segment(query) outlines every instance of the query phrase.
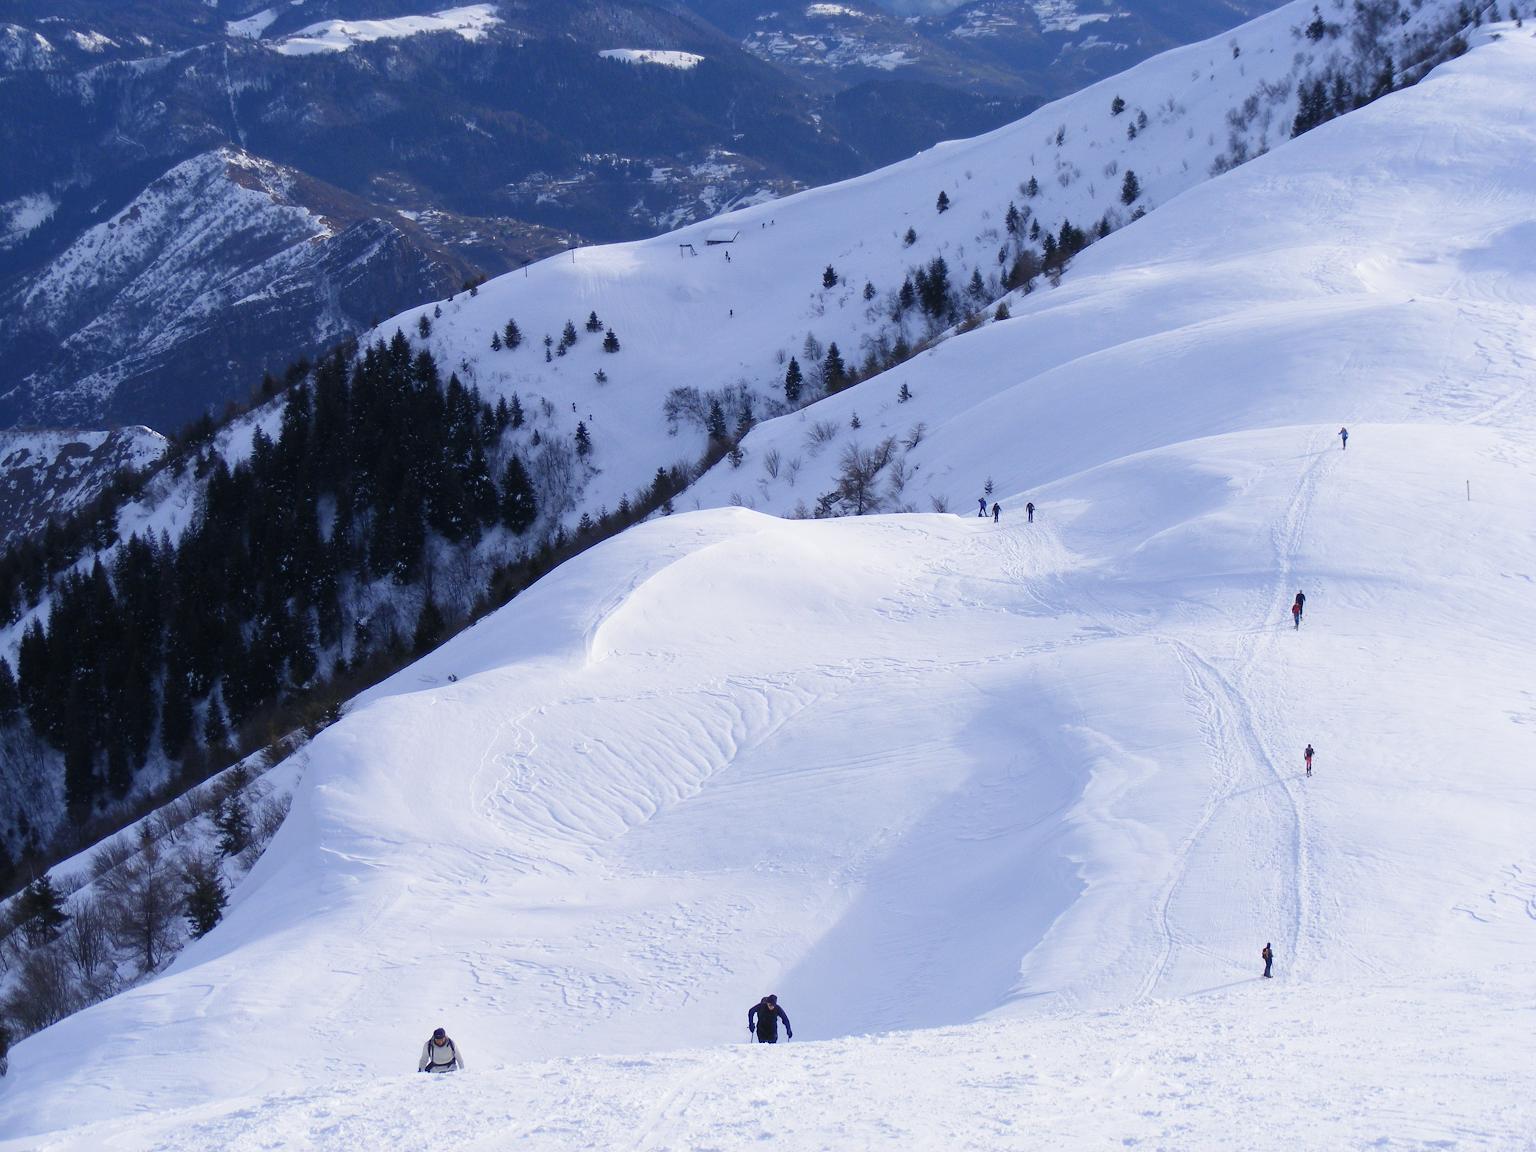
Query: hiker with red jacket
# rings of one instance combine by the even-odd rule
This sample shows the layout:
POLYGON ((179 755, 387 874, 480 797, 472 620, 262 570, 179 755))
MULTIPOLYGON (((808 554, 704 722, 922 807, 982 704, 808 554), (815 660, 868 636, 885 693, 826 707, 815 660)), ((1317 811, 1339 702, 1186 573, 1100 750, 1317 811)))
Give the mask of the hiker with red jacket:
POLYGON ((792 1028, 786 1013, 778 1004, 776 994, 771 994, 766 996, 749 1010, 748 1017, 749 1032, 754 1032, 758 1043, 772 1044, 777 1042, 777 1032, 778 1022, 782 1019, 786 1033, 786 1039, 792 1039, 792 1028))

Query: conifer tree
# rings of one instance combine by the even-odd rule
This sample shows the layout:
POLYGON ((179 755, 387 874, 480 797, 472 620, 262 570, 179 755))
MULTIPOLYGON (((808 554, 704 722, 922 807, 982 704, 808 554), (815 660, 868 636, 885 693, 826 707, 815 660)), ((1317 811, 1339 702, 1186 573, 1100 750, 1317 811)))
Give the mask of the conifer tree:
POLYGON ((706 428, 709 439, 720 444, 728 441, 728 430, 724 411, 718 398, 713 398, 711 402, 706 422, 706 428))
POLYGON ((1112 99, 1111 110, 1112 116, 1118 116, 1124 111, 1126 104, 1122 97, 1117 95, 1112 99))
POLYGON ((838 274, 833 265, 828 264, 823 273, 822 282, 824 289, 830 289, 836 287, 838 280, 838 274))
POLYGON ((417 328, 420 336, 423 340, 431 336, 432 329, 431 319, 424 313, 419 316, 417 328))
POLYGON ((803 374, 797 359, 791 356, 784 380, 784 390, 786 402, 792 407, 796 407, 800 404, 803 382, 803 374))
POLYGON ((947 263, 942 256, 935 256, 927 266, 926 274, 918 280, 917 288, 919 301, 925 313, 937 319, 947 313, 951 304, 951 289, 949 284, 947 263))
POLYGON ((876 290, 872 282, 866 281, 863 290, 863 299, 867 301, 872 300, 876 294, 876 290))
POLYGON ((904 281, 898 294, 898 305, 903 312, 910 310, 918 300, 912 277, 908 277, 904 281))
POLYGON ((23 891, 18 902, 18 918, 28 945, 35 948, 48 943, 57 938, 68 918, 62 897, 54 885, 49 874, 45 873, 32 881, 23 891))
POLYGON ((592 445, 590 435, 586 426, 585 422, 579 421, 575 433, 575 446, 578 457, 584 458, 590 454, 592 445))
POLYGON ((429 585, 421 611, 418 617, 413 637, 413 650, 418 653, 423 653, 436 646, 446 630, 446 621, 429 585))
POLYGON ((223 709, 217 696, 210 696, 206 713, 203 732, 203 743, 208 750, 213 751, 223 748, 227 742, 228 732, 223 709))
POLYGON ((936 206, 937 211, 941 214, 947 211, 950 206, 950 201, 945 191, 941 190, 937 197, 936 206))
POLYGON ((217 860, 211 856, 199 854, 188 860, 183 869, 183 894, 184 912, 192 939, 200 939, 221 921, 227 902, 227 894, 217 860))
POLYGON ((822 367, 826 390, 830 394, 847 387, 850 383, 845 365, 835 341, 830 343, 822 367))
POLYGON ((911 247, 917 242, 917 235, 914 227, 909 227, 903 238, 903 243, 905 247, 911 247))
POLYGON ((217 811, 215 824, 219 832, 219 851, 225 857, 237 855, 249 844, 251 836, 251 826, 249 809, 243 794, 243 778, 236 769, 234 774, 237 781, 230 789, 217 811))
POLYGON ((586 330, 590 333, 595 333, 603 330, 603 325, 599 320, 595 310, 590 312, 585 325, 586 330))
POLYGON ((520 535, 527 531, 535 521, 537 513, 535 497, 532 482, 520 457, 513 455, 509 460, 503 475, 501 502, 502 521, 513 534, 520 535))
POLYGON ((1122 203, 1128 206, 1134 203, 1141 196, 1141 190, 1139 182, 1133 170, 1127 169, 1122 183, 1121 196, 1122 203))
POLYGON ((0 725, 8 724, 14 721, 18 713, 19 705, 19 698, 17 686, 10 664, 4 657, 0 655, 0 725))
POLYGON ((606 353, 617 353, 620 349, 620 343, 613 330, 610 327, 607 331, 602 344, 603 351, 606 353))
POLYGON ((573 322, 568 320, 565 325, 560 342, 562 347, 571 347, 578 341, 577 332, 573 322))
POLYGON ((502 332, 502 343, 507 350, 515 350, 522 342, 522 334, 514 319, 509 319, 506 323, 502 332))
POLYGON ((979 268, 973 270, 973 274, 969 283, 967 290, 972 299, 979 302, 986 298, 986 287, 979 268))
POLYGON ((1025 187, 1025 195, 1030 198, 1034 198, 1038 196, 1040 191, 1040 187, 1037 177, 1031 175, 1025 187))
POLYGON ((1014 203, 1010 201, 1005 217, 1005 226, 1009 234, 1017 237, 1022 227, 1022 216, 1014 203))
POLYGON ((503 342, 499 333, 493 331, 490 342, 490 346, 493 351, 500 351, 503 346, 503 342))

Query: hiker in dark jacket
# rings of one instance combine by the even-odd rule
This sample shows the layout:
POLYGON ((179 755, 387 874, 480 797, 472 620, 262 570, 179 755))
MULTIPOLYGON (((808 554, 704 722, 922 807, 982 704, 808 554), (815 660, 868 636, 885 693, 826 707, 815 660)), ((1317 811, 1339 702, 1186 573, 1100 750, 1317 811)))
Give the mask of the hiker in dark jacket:
POLYGON ((1026 510, 1029 524, 1033 522, 1035 507, 1031 501, 1026 504, 1026 510))
POLYGON ((1304 592, 1298 591, 1294 600, 1295 614, 1298 618, 1304 615, 1304 609, 1306 598, 1304 592))
POLYGON ((425 1043, 419 1063, 419 1071, 433 1073, 445 1073, 463 1069, 465 1064, 454 1043, 447 1035, 443 1028, 439 1027, 434 1030, 431 1038, 425 1043))
POLYGON ((1261 952, 1261 957, 1265 962, 1264 978, 1272 978, 1272 973, 1273 953, 1270 943, 1267 942, 1261 952))
POLYGON ((987 502, 985 497, 981 497, 977 499, 979 504, 978 513, 978 518, 984 518, 987 514, 987 502))
POLYGON ((1342 426, 1338 434, 1341 440, 1341 450, 1347 450, 1347 442, 1349 434, 1347 428, 1343 427, 1342 426))
POLYGON ((777 1022, 782 1019, 785 1029, 787 1039, 792 1039, 792 1028, 786 1013, 778 1005, 776 995, 770 994, 749 1010, 748 1017, 749 1031, 755 1032, 757 1042, 771 1044, 777 1042, 777 1022))
POLYGON ((1304 751, 1304 757, 1305 773, 1307 777, 1312 777, 1312 771, 1313 759, 1315 752, 1312 746, 1308 743, 1304 751))
POLYGON ((1000 512, 1000 504, 995 502, 992 504, 992 518, 995 523, 999 522, 1000 512))

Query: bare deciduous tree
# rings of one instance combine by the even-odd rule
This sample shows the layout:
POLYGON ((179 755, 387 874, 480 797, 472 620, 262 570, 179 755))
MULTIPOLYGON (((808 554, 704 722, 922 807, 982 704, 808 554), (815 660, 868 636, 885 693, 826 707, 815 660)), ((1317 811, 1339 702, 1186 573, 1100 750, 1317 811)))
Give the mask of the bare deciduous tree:
POLYGON ((181 909, 178 863, 154 840, 146 834, 141 836, 138 854, 101 879, 100 885, 106 898, 109 929, 114 943, 134 956, 142 972, 156 969, 178 937, 177 919, 181 909))
POLYGON ((93 896, 87 895, 76 901, 71 910, 71 919, 61 935, 59 945, 70 964, 77 982, 93 1002, 109 995, 116 980, 111 956, 107 914, 100 901, 93 896))
POLYGON ((4 1004, 4 1011, 23 1034, 30 1034, 52 1025, 82 1007, 85 1002, 74 980, 68 961, 55 945, 32 950, 23 963, 11 992, 4 1004))

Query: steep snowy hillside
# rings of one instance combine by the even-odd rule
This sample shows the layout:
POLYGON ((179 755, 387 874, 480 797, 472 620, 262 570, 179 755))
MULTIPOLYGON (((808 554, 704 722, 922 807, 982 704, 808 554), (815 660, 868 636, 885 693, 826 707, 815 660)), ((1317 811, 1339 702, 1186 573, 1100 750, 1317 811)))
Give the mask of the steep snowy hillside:
MULTIPOLYGON (((1411 64, 1442 53, 1460 18, 1454 5, 1431 2, 1388 22, 1366 5, 1313 36, 1311 4, 1294 2, 1219 39, 1168 53, 984 137, 941 145, 909 161, 851 181, 749 208, 640 243, 581 249, 385 322, 377 336, 400 330, 489 394, 516 394, 535 417, 520 434, 519 447, 531 462, 566 457, 581 424, 592 444, 563 507, 568 525, 599 513, 647 483, 659 466, 698 461, 710 445, 709 405, 718 400, 725 433, 714 436, 716 456, 754 421, 785 410, 785 376, 792 357, 805 377, 799 403, 820 395, 832 347, 850 371, 877 371, 962 323, 976 323, 1003 294, 1020 261, 1037 273, 1069 226, 1090 236, 1121 227, 1216 174, 1289 139, 1304 89, 1337 75, 1345 86, 1368 84, 1390 58, 1402 84, 1417 74, 1411 64), (939 260, 945 281, 932 293, 920 289, 939 260), (523 339, 513 347, 502 340, 509 319, 523 339), (613 331, 619 350, 605 350, 606 331, 613 331)), ((1093 303, 1041 339, 1066 346, 1098 336, 1079 321, 1093 303)), ((754 500, 766 457, 758 453, 733 483, 742 500, 754 500)), ((1133 323, 1158 324, 1167 307, 1199 307, 1168 292, 1133 323)), ((796 451, 783 454, 781 484, 797 483, 796 451)), ((825 489, 796 491, 811 512, 825 489)), ((1155 231, 1140 249, 1151 259, 1163 234, 1155 231)), ((996 389, 997 368, 978 386, 996 389)), ((1050 274, 1031 279, 1043 290, 1050 274)))
MULTIPOLYGON (((425 1132, 454 1147, 543 1149, 816 1147, 1527 1148, 1536 1140, 1525 1049, 1536 1020, 1530 959, 1536 940, 1530 636, 1536 628, 1536 396, 1529 377, 1536 304, 1536 119, 1536 39, 1508 25, 1426 80, 1181 197, 1084 258, 1074 274, 1106 301, 1106 321, 1047 339, 1045 316, 1085 308, 1069 284, 904 366, 914 405, 949 388, 972 433, 934 423, 911 463, 972 490, 991 474, 1003 520, 935 514, 799 522, 728 507, 656 520, 593 550, 365 697, 308 747, 292 814, 216 929, 159 978, 22 1042, 0 1091, 3 1148, 418 1148, 425 1132), (741 1050, 745 1008, 776 990, 796 1026, 791 1048, 741 1050), (440 1023, 462 1044, 470 1071, 443 1083, 410 1074, 421 1040, 440 1023), (954 367, 967 348, 1013 372, 973 383, 954 367), (1276 952, 1275 981, 1258 978, 1264 943, 1276 952), (1309 596, 1299 629, 1287 611, 1298 588, 1309 596)), ((837 398, 875 418, 884 379, 837 398)), ((744 447, 763 452, 795 417, 757 429, 744 447)))
POLYGON ((176 165, 32 275, 20 278, 0 302, 17 319, 0 338, 7 369, 0 379, 0 422, 122 419, 127 415, 174 430, 206 408, 249 395, 263 370, 279 374, 292 360, 321 351, 430 283, 445 291, 462 284, 472 265, 411 220, 370 220, 367 206, 302 174, 236 149, 218 149, 176 165))
POLYGON ((65 515, 91 502, 121 471, 142 469, 153 465, 165 451, 166 440, 146 427, 100 431, 65 432, 0 430, 0 545, 5 548, 40 535, 50 516, 65 515))

